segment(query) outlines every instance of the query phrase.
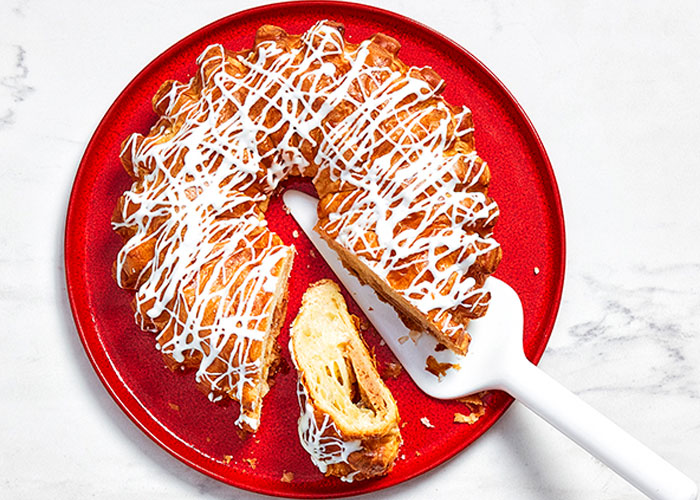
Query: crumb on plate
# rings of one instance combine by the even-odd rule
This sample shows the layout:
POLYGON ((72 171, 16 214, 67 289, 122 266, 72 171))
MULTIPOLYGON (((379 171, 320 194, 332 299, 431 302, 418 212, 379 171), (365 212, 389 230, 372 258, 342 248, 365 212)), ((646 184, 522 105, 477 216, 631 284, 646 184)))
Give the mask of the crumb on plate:
POLYGON ((462 403, 470 410, 470 415, 463 415, 467 420, 457 422, 457 413, 455 413, 455 423, 463 423, 472 424, 485 414, 486 409, 486 405, 484 398, 487 393, 485 392, 480 392, 480 393, 469 395, 456 400, 462 403))
POLYGON ((409 336, 414 343, 417 343, 423 334, 423 332, 418 330, 413 330, 413 329, 409 331, 409 336))
POLYGON ((381 373, 382 378, 387 379, 385 378, 390 378, 395 379, 399 376, 402 371, 402 367, 399 363, 393 362, 387 362, 383 367, 381 373))
POLYGON ((427 417, 422 417, 420 420, 423 425, 428 428, 434 428, 435 426, 431 423, 427 417))
POLYGON ((426 360, 425 370, 434 375, 439 379, 446 375, 447 370, 451 368, 458 370, 462 368, 459 364, 447 363, 448 362, 442 363, 438 362, 431 354, 426 360))

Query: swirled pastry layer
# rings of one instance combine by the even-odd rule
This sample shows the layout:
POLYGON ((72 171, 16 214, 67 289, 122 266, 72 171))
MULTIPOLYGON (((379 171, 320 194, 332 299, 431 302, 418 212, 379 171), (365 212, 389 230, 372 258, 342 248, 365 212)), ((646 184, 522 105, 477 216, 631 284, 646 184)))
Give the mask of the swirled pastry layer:
POLYGON ((152 101, 159 119, 147 135, 133 134, 123 144, 122 161, 134 184, 120 199, 112 223, 125 242, 117 258, 115 273, 119 286, 135 290, 135 316, 140 328, 157 333, 157 345, 172 368, 195 368, 198 383, 214 401, 228 396, 242 405, 237 424, 252 431, 257 428, 269 370, 275 359, 277 334, 286 303, 286 286, 294 251, 269 230, 263 216, 270 197, 288 175, 311 176, 320 198, 318 230, 349 266, 405 314, 458 353, 467 352, 469 320, 484 314, 490 297, 482 285, 500 261, 500 247, 491 234, 499 209, 486 193, 491 173, 474 149, 472 118, 468 108, 449 105, 440 95, 444 83, 432 69, 409 67, 398 59, 399 43, 380 33, 357 45, 346 42, 340 24, 322 20, 302 35, 290 35, 277 26, 260 27, 252 49, 233 53, 216 44, 206 48, 198 60, 198 71, 188 83, 166 81, 152 101))

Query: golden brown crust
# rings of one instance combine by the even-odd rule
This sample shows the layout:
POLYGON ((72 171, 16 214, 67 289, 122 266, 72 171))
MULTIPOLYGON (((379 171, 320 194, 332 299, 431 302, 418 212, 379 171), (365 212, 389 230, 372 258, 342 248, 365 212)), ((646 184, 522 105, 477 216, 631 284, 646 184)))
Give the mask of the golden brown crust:
POLYGON ((401 443, 398 409, 394 400, 378 373, 374 361, 355 326, 355 322, 349 314, 337 284, 329 280, 323 280, 310 286, 302 299, 302 306, 291 328, 290 350, 299 374, 299 392, 302 415, 299 422, 299 430, 303 445, 319 468, 327 474, 350 480, 360 480, 386 474, 392 467, 401 443), (339 449, 345 453, 332 454, 339 449))
POLYGON ((455 351, 464 354, 469 342, 467 323, 485 312, 490 296, 480 288, 500 261, 501 250, 490 236, 499 211, 487 194, 491 172, 474 150, 473 125, 470 110, 445 103, 440 95, 445 83, 431 68, 410 68, 397 57, 401 45, 393 38, 378 33, 362 44, 346 43, 342 24, 324 21, 302 35, 290 35, 277 26, 265 25, 257 31, 253 49, 234 52, 212 44, 200 57, 198 71, 188 83, 165 81, 153 98, 153 108, 160 118, 147 135, 133 134, 122 146, 121 161, 134 183, 118 201, 112 224, 125 241, 114 274, 121 287, 136 290, 134 306, 138 323, 144 329, 158 333, 158 344, 171 368, 198 368, 198 383, 214 400, 225 394, 241 402, 242 415, 253 420, 259 416, 262 396, 268 388, 265 378, 272 359, 293 251, 268 229, 263 218, 269 199, 283 177, 298 174, 312 178, 320 198, 318 229, 349 265, 396 307, 455 351), (214 203, 196 208, 212 222, 212 229, 203 232, 210 258, 197 263, 197 270, 170 287, 162 262, 175 262, 179 241, 191 228, 181 211, 198 204, 212 189, 222 195, 214 203), (203 368, 199 365, 210 355, 220 320, 235 318, 243 308, 260 320, 235 327, 262 333, 262 337, 234 334, 223 343, 218 341, 219 355, 203 368), (409 234, 426 241, 440 241, 457 233, 459 242, 419 249, 404 248, 406 256, 391 263, 380 273, 383 259, 393 251, 384 242, 389 232, 392 244, 409 234), (241 363, 256 362, 252 384, 245 384, 230 363, 237 353, 245 353, 241 363), (441 174, 410 170, 424 149, 437 152, 433 165, 441 174), (362 216, 361 209, 382 217, 400 208, 405 211, 388 230, 362 216), (276 284, 248 293, 259 278, 250 263, 266 261, 266 273, 276 284), (377 208, 377 193, 410 192, 425 184, 408 202, 386 197, 387 210, 377 208), (202 342, 189 350, 184 327, 195 315, 201 321, 193 335, 202 342), (388 164, 391 174, 375 175, 379 163, 388 164), (454 296, 450 305, 433 307, 429 304, 454 296), (165 288, 177 289, 164 300, 157 294, 165 288), (354 140, 366 132, 370 145, 354 140), (193 163, 185 160, 193 152, 202 154, 193 163), (190 186, 164 197, 175 186, 190 186), (370 185, 356 180, 375 179, 370 185), (419 90, 403 94, 405 87, 419 90), (244 220, 246 229, 236 228, 244 220))
MULTIPOLYGON (((192 281, 177 283, 178 292, 155 317, 151 312, 156 299, 142 293, 143 288, 160 262, 173 252, 172 248, 163 248, 163 241, 186 228, 185 223, 171 223, 176 214, 157 215, 163 206, 155 205, 145 227, 141 226, 141 219, 135 218, 142 206, 130 195, 161 191, 168 188, 184 166, 184 154, 167 156, 161 169, 157 170, 153 163, 142 159, 151 150, 170 141, 181 131, 206 90, 211 90, 212 83, 204 84, 216 67, 209 63, 187 84, 174 81, 165 81, 153 97, 153 109, 161 116, 147 135, 134 134, 124 141, 120 158, 125 169, 134 182, 130 190, 119 198, 112 219, 116 231, 126 244, 114 270, 115 277, 122 288, 137 290, 133 305, 139 325, 146 330, 155 332, 166 365, 173 371, 200 367, 203 358, 211 349, 209 337, 217 322, 243 308, 248 309, 251 315, 264 318, 249 326, 262 333, 262 340, 231 334, 217 356, 198 376, 197 386, 213 400, 228 397, 239 401, 241 408, 241 428, 254 432, 262 406, 262 397, 269 391, 268 374, 278 355, 276 340, 283 322, 287 300, 287 282, 293 259, 293 249, 285 246, 279 237, 267 229, 264 224, 255 225, 225 253, 225 258, 213 257, 197 270, 192 281), (281 251, 285 254, 270 269, 270 275, 277 279, 275 290, 240 294, 241 287, 253 287, 249 263, 265 259, 272 249, 281 251), (177 353, 167 347, 183 330, 182 326, 193 315, 200 315, 199 335, 201 342, 198 349, 177 353), (259 365, 243 375, 231 368, 232 358, 242 358, 240 364, 259 365), (193 306, 205 291, 208 296, 203 311, 194 311, 193 306), (241 383, 242 375, 249 377, 252 383, 241 383), (252 299, 252 306, 241 303, 252 299), (168 227, 168 234, 163 234, 163 227, 168 227)), ((234 204, 231 211, 218 214, 217 220, 229 219, 233 222, 243 215, 256 217, 263 221, 264 200, 255 204, 254 198, 263 189, 255 184, 242 191, 250 200, 234 204)), ((230 232, 236 228, 206 235, 213 247, 213 253, 231 244, 230 232)), ((202 167, 214 175, 221 161, 209 159, 203 162, 202 167)), ((191 202, 196 202, 199 192, 194 188, 186 192, 191 202)), ((222 113, 221 120, 231 115, 235 109, 231 108, 222 113)), ((235 193, 237 185, 225 186, 235 193)))

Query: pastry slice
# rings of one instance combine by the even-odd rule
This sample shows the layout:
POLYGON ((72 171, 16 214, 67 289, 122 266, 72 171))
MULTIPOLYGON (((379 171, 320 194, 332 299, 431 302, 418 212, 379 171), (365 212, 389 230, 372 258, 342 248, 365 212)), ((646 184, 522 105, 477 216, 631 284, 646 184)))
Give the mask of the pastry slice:
POLYGON ((302 298, 302 306, 291 328, 290 351, 299 376, 298 395, 301 413, 298 423, 298 431, 302 445, 321 472, 338 477, 344 481, 362 480, 388 473, 392 467, 402 441, 399 426, 399 416, 396 402, 377 372, 374 362, 359 334, 337 284, 329 280, 322 280, 310 286, 302 298))
POLYGON ((163 168, 136 179, 136 187, 122 196, 113 217, 113 228, 124 237, 124 245, 118 255, 114 271, 117 282, 123 288, 135 290, 133 305, 137 324, 144 330, 156 333, 156 346, 172 371, 194 371, 198 387, 214 402, 233 400, 241 407, 235 425, 247 432, 255 432, 259 427, 263 398, 269 390, 269 379, 278 360, 279 347, 276 340, 285 317, 287 301, 287 284, 295 252, 269 229, 256 207, 244 196, 233 197, 219 191, 217 183, 197 185, 200 195, 180 196, 181 185, 173 181, 162 186, 158 184, 171 173, 163 168), (138 207, 149 207, 148 213, 158 213, 159 217, 144 215, 138 207), (221 210, 212 210, 212 200, 221 210), (230 217, 227 213, 236 213, 238 217, 230 217))

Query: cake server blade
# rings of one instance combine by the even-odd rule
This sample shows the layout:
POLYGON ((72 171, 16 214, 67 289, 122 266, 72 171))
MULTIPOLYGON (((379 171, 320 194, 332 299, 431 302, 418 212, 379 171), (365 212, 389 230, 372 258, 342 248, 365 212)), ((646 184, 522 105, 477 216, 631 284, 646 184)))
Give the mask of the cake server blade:
POLYGON ((525 357, 522 344, 523 318, 522 305, 516 292, 506 283, 493 277, 487 278, 486 287, 492 294, 487 314, 469 323, 469 329, 472 339, 467 356, 459 356, 448 350, 436 351, 437 341, 427 333, 413 332, 401 320, 393 307, 381 300, 370 286, 364 285, 344 267, 339 258, 314 229, 317 222, 317 198, 289 189, 283 196, 284 202, 301 228, 379 333, 417 386, 428 395, 440 399, 452 399, 489 389, 504 390, 598 458, 649 497, 660 500, 696 500, 698 491, 694 482, 652 451, 540 370, 525 357), (438 363, 448 363, 452 366, 440 378, 426 369, 429 355, 438 363))
POLYGON ((469 329, 472 339, 467 356, 461 356, 446 349, 439 350, 437 340, 429 334, 411 330, 402 322, 394 308, 379 298, 373 288, 363 284, 346 269, 336 254, 314 229, 317 220, 316 199, 301 192, 286 191, 283 198, 292 215, 323 258, 381 336, 413 380, 424 393, 439 399, 452 399, 462 397, 486 389, 495 387, 498 381, 488 376, 495 371, 483 363, 490 357, 478 355, 493 342, 509 345, 505 339, 497 339, 496 336, 522 332, 523 314, 517 294, 505 283, 494 278, 487 279, 487 287, 492 293, 492 300, 487 314, 482 318, 471 322, 469 329), (450 366, 440 378, 426 369, 430 356, 444 367, 450 366))

